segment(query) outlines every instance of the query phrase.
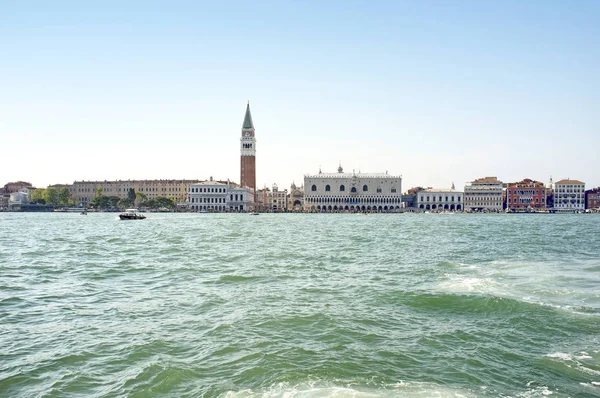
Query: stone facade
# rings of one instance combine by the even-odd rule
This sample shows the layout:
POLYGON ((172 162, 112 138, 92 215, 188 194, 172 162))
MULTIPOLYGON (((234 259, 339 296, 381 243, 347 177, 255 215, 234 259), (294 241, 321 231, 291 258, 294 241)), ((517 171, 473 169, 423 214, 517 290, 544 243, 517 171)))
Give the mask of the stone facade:
POLYGON ((189 194, 190 198, 189 209, 197 211, 224 212, 238 212, 250 210, 254 204, 254 191, 247 187, 240 187, 228 182, 216 181, 211 180, 197 183, 191 185, 189 194))
POLYGON ((288 197, 288 211, 297 212, 301 212, 305 206, 303 206, 304 200, 304 191, 303 187, 299 188, 293 183, 292 183, 288 197))
POLYGON ((199 180, 118 180, 116 181, 76 181, 71 185, 67 187, 71 193, 71 197, 75 202, 84 206, 91 202, 95 198, 98 187, 102 187, 103 195, 108 196, 115 196, 122 199, 127 197, 129 189, 133 188, 135 192, 140 192, 146 195, 148 199, 153 199, 159 197, 169 197, 173 199, 178 203, 184 203, 189 201, 190 185, 201 181, 199 180))
POLYGON ((544 184, 541 182, 532 180, 527 178, 519 182, 509 183, 506 191, 507 199, 507 209, 514 211, 524 211, 530 209, 541 209, 546 207, 546 190, 544 184))
POLYGON ((556 211, 581 211, 585 209, 585 183, 577 180, 564 179, 553 183, 553 198, 554 196, 553 209, 556 211))
POLYGON ((585 191, 586 206, 586 209, 600 209, 600 187, 596 188, 585 191))
POLYGON ((277 212, 287 212, 287 190, 282 190, 284 191, 279 190, 277 185, 273 183, 272 189, 267 195, 267 207, 268 211, 277 212))
POLYGON ((417 192, 417 208, 424 211, 460 211, 464 210, 463 192, 457 191, 453 188, 448 189, 438 188, 428 188, 417 192))
POLYGON ((401 176, 391 175, 384 173, 344 173, 341 165, 336 173, 321 173, 314 175, 304 175, 304 207, 306 211, 329 212, 346 211, 355 212, 362 211, 381 212, 398 211, 401 207, 401 176))
POLYGON ((465 185, 464 192, 464 209, 468 211, 501 211, 503 208, 503 183, 494 176, 492 177, 486 177, 477 179, 465 185))
POLYGON ((18 192, 24 188, 27 188, 32 189, 32 184, 28 182, 18 181, 16 182, 10 182, 4 185, 4 188, 2 193, 8 194, 18 192))

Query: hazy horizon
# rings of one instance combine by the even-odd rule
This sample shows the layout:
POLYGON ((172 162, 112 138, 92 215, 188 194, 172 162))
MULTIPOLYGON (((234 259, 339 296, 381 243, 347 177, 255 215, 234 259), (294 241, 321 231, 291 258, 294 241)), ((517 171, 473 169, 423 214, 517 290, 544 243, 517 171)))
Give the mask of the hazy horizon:
POLYGON ((38 187, 83 180, 170 179, 228 179, 239 182, 239 140, 247 100, 250 104, 257 140, 257 186, 288 188, 292 182, 301 185, 305 174, 336 171, 340 162, 346 171, 383 172, 403 176, 403 192, 414 186, 449 187, 453 182, 459 190, 470 180, 493 175, 505 182, 570 178, 584 181, 587 188, 600 186, 597 162, 600 137, 600 80, 596 69, 600 62, 600 2, 584 1, 569 3, 550 1, 483 3, 473 1, 417 3, 382 1, 367 4, 351 1, 315 4, 300 2, 234 2, 225 4, 179 1, 167 5, 140 1, 87 4, 73 1, 35 2, 0 4, 0 49, 4 57, 0 67, 0 130, 4 167, 0 168, 0 184, 23 179, 38 187))

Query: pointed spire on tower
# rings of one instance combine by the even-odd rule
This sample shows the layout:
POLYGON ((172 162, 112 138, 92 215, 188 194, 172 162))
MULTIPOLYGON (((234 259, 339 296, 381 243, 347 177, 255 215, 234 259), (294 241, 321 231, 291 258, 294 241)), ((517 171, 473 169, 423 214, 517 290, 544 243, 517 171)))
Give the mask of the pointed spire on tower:
POLYGON ((452 184, 451 189, 454 190, 455 190, 455 185, 453 181, 452 184))
POLYGON ((254 129, 253 123, 250 111, 249 104, 249 100, 248 102, 244 120, 242 129, 254 129))

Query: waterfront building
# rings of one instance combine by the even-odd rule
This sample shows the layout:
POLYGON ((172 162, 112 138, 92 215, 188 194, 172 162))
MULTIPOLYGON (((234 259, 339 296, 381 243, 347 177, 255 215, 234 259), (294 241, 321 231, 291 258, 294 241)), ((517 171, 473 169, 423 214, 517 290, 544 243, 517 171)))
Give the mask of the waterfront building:
POLYGON ((17 192, 13 192, 9 194, 8 209, 14 211, 20 211, 22 206, 28 204, 30 201, 30 196, 28 190, 26 191, 27 188, 23 188, 17 192))
POLYGON ((10 182, 4 185, 3 193, 8 194, 18 192, 25 188, 33 189, 33 188, 32 184, 28 182, 18 181, 16 182, 10 182))
POLYGON ((304 195, 304 191, 303 187, 298 188, 293 182, 290 188, 290 192, 288 196, 288 211, 299 212, 303 210, 304 195))
POLYGON ((418 192, 422 191, 426 188, 419 186, 418 187, 414 187, 408 190, 407 192, 403 193, 402 198, 403 206, 411 211, 418 209, 417 198, 417 196, 418 192))
POLYGON ((506 195, 507 197, 507 209, 514 211, 523 211, 531 209, 540 209, 545 208, 546 202, 545 185, 541 182, 527 178, 522 181, 508 184, 506 195))
POLYGON ((2 211, 8 209, 8 203, 10 198, 10 194, 6 194, 2 193, 1 195, 0 193, 0 211, 2 211))
POLYGON ((255 210, 258 211, 264 211, 268 210, 268 206, 267 204, 268 200, 268 196, 270 192, 270 189, 265 186, 264 188, 260 189, 257 190, 255 196, 255 210))
POLYGON ((585 210, 585 183, 577 180, 563 179, 553 184, 553 190, 554 202, 553 209, 560 212, 581 211, 585 210))
POLYGON ((241 132, 242 136, 240 140, 240 183, 241 187, 248 187, 255 191, 256 191, 256 145, 255 130, 252 119, 248 102, 241 132))
POLYGON ((190 185, 196 183, 200 182, 200 180, 184 180, 171 179, 167 180, 127 180, 105 181, 75 181, 72 185, 67 186, 71 194, 71 198, 77 203, 84 206, 93 201, 96 195, 98 188, 102 188, 102 194, 106 196, 115 196, 121 199, 127 198, 129 189, 142 193, 149 199, 153 199, 159 197, 167 197, 171 198, 177 203, 184 203, 189 202, 190 185))
POLYGON ((283 212, 287 211, 287 190, 280 191, 277 185, 273 183, 272 189, 267 195, 267 207, 268 211, 277 212, 283 212))
POLYGON ((494 176, 477 179, 465 185, 464 192, 464 209, 468 211, 501 211, 503 208, 503 183, 494 176))
POLYGON ((255 193, 251 188, 247 187, 242 187, 235 185, 229 185, 228 192, 228 197, 226 205, 228 207, 228 211, 238 212, 243 211, 243 212, 251 210, 254 208, 254 199, 255 193))
POLYGON ((232 212, 247 211, 253 206, 254 200, 254 191, 247 187, 240 187, 233 183, 220 181, 215 181, 211 178, 210 180, 191 184, 189 193, 190 199, 189 207, 193 210, 200 211, 223 212, 232 212))
POLYGON ((341 165, 336 173, 322 173, 320 169, 318 174, 304 176, 304 207, 306 211, 328 212, 345 211, 370 211, 383 212, 396 211, 401 208, 401 187, 402 177, 397 175, 390 175, 386 173, 344 173, 341 165))
POLYGON ((585 201, 586 205, 585 208, 588 209, 599 209, 600 211, 600 187, 598 187, 585 191, 585 201))
POLYGON ((426 211, 428 210, 443 211, 460 211, 464 210, 464 193, 456 190, 453 183, 451 189, 437 188, 431 188, 431 187, 421 190, 416 193, 417 199, 417 205, 418 209, 426 211))
POLYGON ((545 194, 545 198, 546 208, 549 209, 554 207, 554 185, 552 177, 550 177, 549 181, 546 185, 545 194))

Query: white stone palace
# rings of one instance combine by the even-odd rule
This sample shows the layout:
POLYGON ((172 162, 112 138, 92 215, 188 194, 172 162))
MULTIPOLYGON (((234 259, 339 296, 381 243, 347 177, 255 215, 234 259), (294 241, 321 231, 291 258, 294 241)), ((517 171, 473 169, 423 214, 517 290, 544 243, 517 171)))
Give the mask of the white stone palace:
POLYGON ((213 181, 212 178, 208 181, 204 181, 190 185, 190 209, 197 211, 226 212, 241 212, 250 210, 254 204, 254 191, 248 187, 240 187, 233 183, 221 181, 213 181))
POLYGON ((354 212, 362 211, 373 212, 384 212, 399 211, 402 206, 401 189, 402 177, 398 175, 392 175, 385 173, 344 173, 341 165, 336 173, 322 173, 320 169, 318 175, 304 175, 304 211, 331 212, 347 211, 354 212))
POLYGON ((456 191, 453 183, 451 189, 435 188, 428 188, 417 193, 417 207, 422 210, 447 211, 461 211, 464 209, 463 198, 463 192, 456 191))

